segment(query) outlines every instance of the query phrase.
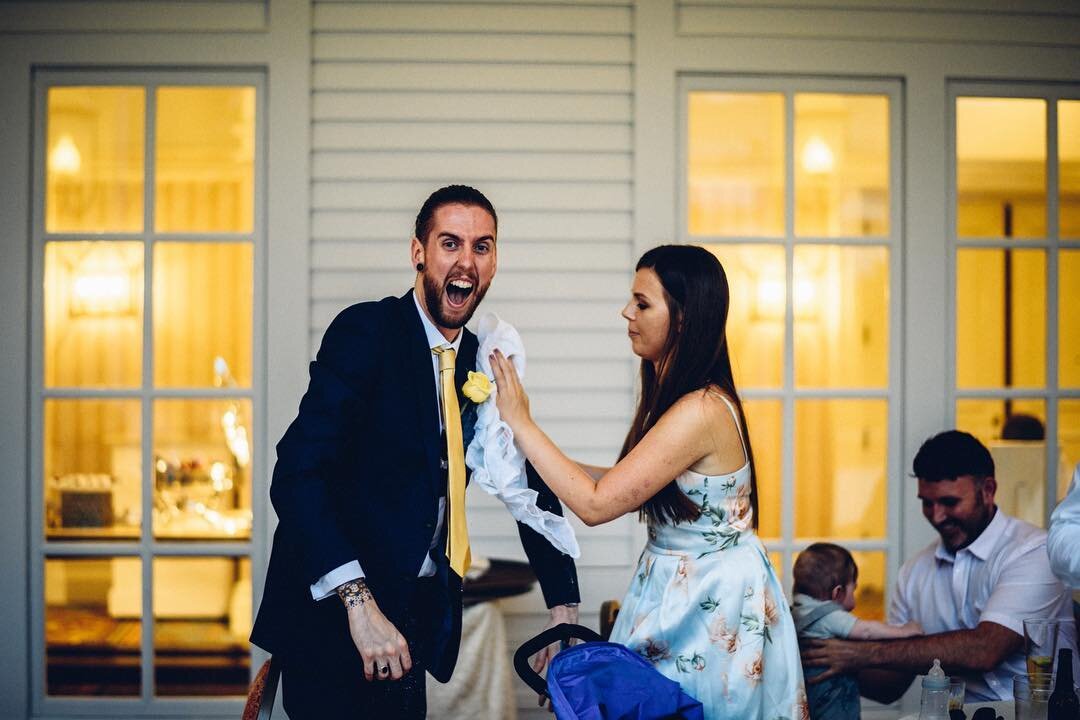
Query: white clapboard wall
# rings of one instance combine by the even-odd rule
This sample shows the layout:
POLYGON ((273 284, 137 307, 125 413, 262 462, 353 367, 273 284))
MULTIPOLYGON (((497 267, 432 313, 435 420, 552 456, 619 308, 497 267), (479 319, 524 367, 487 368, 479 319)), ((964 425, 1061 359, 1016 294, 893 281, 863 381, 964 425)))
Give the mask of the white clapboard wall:
POLYGON ((695 36, 879 41, 921 43, 993 43, 1031 45, 1076 46, 1080 41, 1080 6, 1073 0, 895 0, 837 0, 809 3, 804 0, 675 0, 677 9, 676 36, 695 36))
MULTIPOLYGON (((494 311, 520 329, 528 351, 527 385, 538 421, 571 456, 594 463, 610 463, 618 450, 632 410, 635 367, 619 312, 627 296, 632 264, 631 11, 628 3, 412 3, 316 2, 313 15, 312 272, 311 337, 313 353, 330 319, 348 303, 402 293, 413 281, 408 251, 413 219, 420 204, 435 187, 454 182, 473 184, 490 197, 499 213, 499 271, 482 309, 494 311)), ((625 518, 594 529, 575 523, 583 550, 579 566, 584 621, 595 626, 599 603, 624 594, 643 535, 635 519, 625 518)), ((514 523, 501 504, 474 488, 469 494, 470 529, 476 553, 492 557, 524 559, 514 523)), ((548 616, 539 592, 503 602, 508 624, 509 652, 540 629, 548 616)), ((524 685, 517 682, 520 717, 546 717, 524 685)))
POLYGON ((269 26, 268 0, 0 0, 0 33, 186 33, 265 32, 269 26))

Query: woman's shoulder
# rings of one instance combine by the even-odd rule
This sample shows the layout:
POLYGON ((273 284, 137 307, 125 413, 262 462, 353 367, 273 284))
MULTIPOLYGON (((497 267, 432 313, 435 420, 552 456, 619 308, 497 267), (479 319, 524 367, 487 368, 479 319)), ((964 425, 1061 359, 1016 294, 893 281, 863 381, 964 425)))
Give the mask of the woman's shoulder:
POLYGON ((695 412, 701 414, 707 419, 713 419, 718 412, 730 417, 735 407, 735 403, 725 391, 716 385, 710 385, 686 393, 672 405, 672 409, 678 408, 683 412, 695 412))
POLYGON ((674 402, 665 415, 666 420, 684 427, 694 426, 711 433, 719 429, 723 431, 729 429, 733 432, 737 432, 737 423, 734 403, 723 390, 715 386, 708 386, 687 393, 674 402))

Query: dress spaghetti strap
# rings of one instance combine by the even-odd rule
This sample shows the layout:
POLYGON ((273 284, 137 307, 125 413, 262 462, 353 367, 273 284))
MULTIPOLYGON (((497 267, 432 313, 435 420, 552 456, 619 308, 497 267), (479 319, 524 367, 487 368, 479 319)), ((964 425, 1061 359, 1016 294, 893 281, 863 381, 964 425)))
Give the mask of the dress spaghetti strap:
POLYGON ((740 439, 740 441, 744 455, 744 462, 749 463, 749 454, 747 449, 746 440, 743 429, 740 422, 739 415, 733 403, 721 392, 720 396, 730 411, 733 417, 740 439))

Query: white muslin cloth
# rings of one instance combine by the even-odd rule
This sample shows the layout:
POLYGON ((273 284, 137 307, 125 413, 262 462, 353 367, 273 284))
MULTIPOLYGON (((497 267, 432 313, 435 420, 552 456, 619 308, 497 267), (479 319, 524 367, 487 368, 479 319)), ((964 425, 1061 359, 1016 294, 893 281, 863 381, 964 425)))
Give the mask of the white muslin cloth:
MULTIPOLYGON (((536 507, 538 493, 528 487, 525 466, 525 458, 514 443, 512 430, 500 417, 495 400, 499 388, 493 387, 491 394, 485 402, 478 404, 475 433, 466 452, 466 464, 472 470, 471 481, 504 503, 514 518, 544 536, 556 549, 576 559, 581 555, 574 531, 567 519, 536 507)), ((493 313, 486 313, 478 322, 478 337, 477 370, 493 378, 489 355, 497 348, 512 362, 520 377, 524 378, 526 363, 524 345, 516 329, 493 313)))

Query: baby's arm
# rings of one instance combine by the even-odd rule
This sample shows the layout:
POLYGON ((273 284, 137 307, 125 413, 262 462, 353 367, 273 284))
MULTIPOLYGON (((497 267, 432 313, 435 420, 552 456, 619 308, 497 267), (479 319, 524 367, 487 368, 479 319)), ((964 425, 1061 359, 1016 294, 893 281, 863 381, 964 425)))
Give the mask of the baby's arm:
POLYGON ((904 625, 896 626, 877 621, 857 619, 848 637, 852 639, 865 640, 903 638, 923 634, 923 630, 919 624, 913 621, 904 625))

